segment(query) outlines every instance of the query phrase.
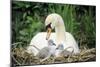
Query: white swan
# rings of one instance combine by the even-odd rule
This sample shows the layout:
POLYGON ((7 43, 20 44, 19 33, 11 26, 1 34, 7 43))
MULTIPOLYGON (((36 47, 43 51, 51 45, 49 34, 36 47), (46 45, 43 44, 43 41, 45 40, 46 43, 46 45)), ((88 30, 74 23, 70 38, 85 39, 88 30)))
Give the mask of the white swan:
POLYGON ((48 15, 45 21, 45 25, 47 28, 47 32, 41 32, 34 36, 31 41, 30 44, 31 45, 35 46, 36 47, 29 46, 27 51, 30 53, 34 53, 35 56, 39 51, 35 48, 38 47, 36 48, 41 49, 46 46, 47 46, 47 41, 48 39, 52 39, 56 45, 57 48, 58 44, 63 44, 64 45, 64 49, 70 47, 72 47, 72 49, 69 49, 67 50, 71 52, 73 48, 74 50, 73 54, 78 54, 80 52, 79 49, 78 45, 75 40, 73 36, 68 32, 65 31, 65 29, 64 22, 62 18, 59 14, 54 13, 49 15, 48 15), (52 28, 53 29, 55 29, 55 32, 51 33, 52 28))

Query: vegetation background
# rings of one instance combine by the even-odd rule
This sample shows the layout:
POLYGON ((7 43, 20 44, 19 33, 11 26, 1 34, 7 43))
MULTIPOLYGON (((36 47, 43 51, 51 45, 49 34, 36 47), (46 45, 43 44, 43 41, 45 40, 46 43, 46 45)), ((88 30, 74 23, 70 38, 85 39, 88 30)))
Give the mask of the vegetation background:
POLYGON ((44 24, 46 16, 49 14, 53 13, 57 13, 61 15, 64 21, 65 26, 66 30, 66 31, 70 32, 74 36, 78 43, 81 49, 86 48, 91 48, 96 46, 96 15, 95 17, 96 13, 95 14, 96 7, 94 6, 79 5, 63 4, 46 3, 29 2, 15 1, 13 1, 12 4, 12 15, 11 28, 12 34, 11 32, 12 37, 11 40, 11 44, 17 43, 19 44, 16 44, 16 47, 23 47, 27 46, 30 42, 32 38, 35 35, 39 32, 47 31, 46 30, 44 24))

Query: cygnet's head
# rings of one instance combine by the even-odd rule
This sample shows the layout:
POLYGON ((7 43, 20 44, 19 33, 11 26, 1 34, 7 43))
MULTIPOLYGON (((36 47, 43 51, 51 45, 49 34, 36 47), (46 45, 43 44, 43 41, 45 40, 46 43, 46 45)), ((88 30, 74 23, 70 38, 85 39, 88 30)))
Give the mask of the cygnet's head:
POLYGON ((48 41, 48 45, 51 46, 56 46, 56 45, 52 39, 51 39, 49 40, 48 41))
POLYGON ((63 50, 64 48, 63 44, 59 44, 57 48, 55 49, 59 50, 63 50))

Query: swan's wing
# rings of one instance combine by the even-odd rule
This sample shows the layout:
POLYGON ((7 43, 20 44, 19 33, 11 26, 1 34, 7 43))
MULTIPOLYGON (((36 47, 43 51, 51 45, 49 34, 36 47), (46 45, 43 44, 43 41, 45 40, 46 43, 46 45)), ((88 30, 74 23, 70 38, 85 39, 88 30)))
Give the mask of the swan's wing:
POLYGON ((79 49, 78 45, 75 39, 71 33, 67 32, 66 33, 66 45, 63 46, 66 48, 71 47, 75 50, 74 51, 75 54, 80 52, 79 49))

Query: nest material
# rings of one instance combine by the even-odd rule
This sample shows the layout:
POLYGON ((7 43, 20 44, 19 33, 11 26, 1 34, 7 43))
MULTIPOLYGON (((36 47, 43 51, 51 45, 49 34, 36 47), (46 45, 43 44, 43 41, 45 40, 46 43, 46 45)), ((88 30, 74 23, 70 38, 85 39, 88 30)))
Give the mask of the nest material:
POLYGON ((63 63, 76 62, 85 62, 92 61, 96 61, 96 49, 95 48, 82 50, 81 51, 79 55, 75 55, 66 57, 61 57, 57 58, 51 57, 48 59, 42 62, 40 62, 40 59, 38 57, 34 56, 31 54, 27 53, 25 49, 23 48, 14 48, 13 50, 12 48, 11 54, 12 64, 21 65, 31 65, 42 64, 46 64, 59 63, 63 63))

